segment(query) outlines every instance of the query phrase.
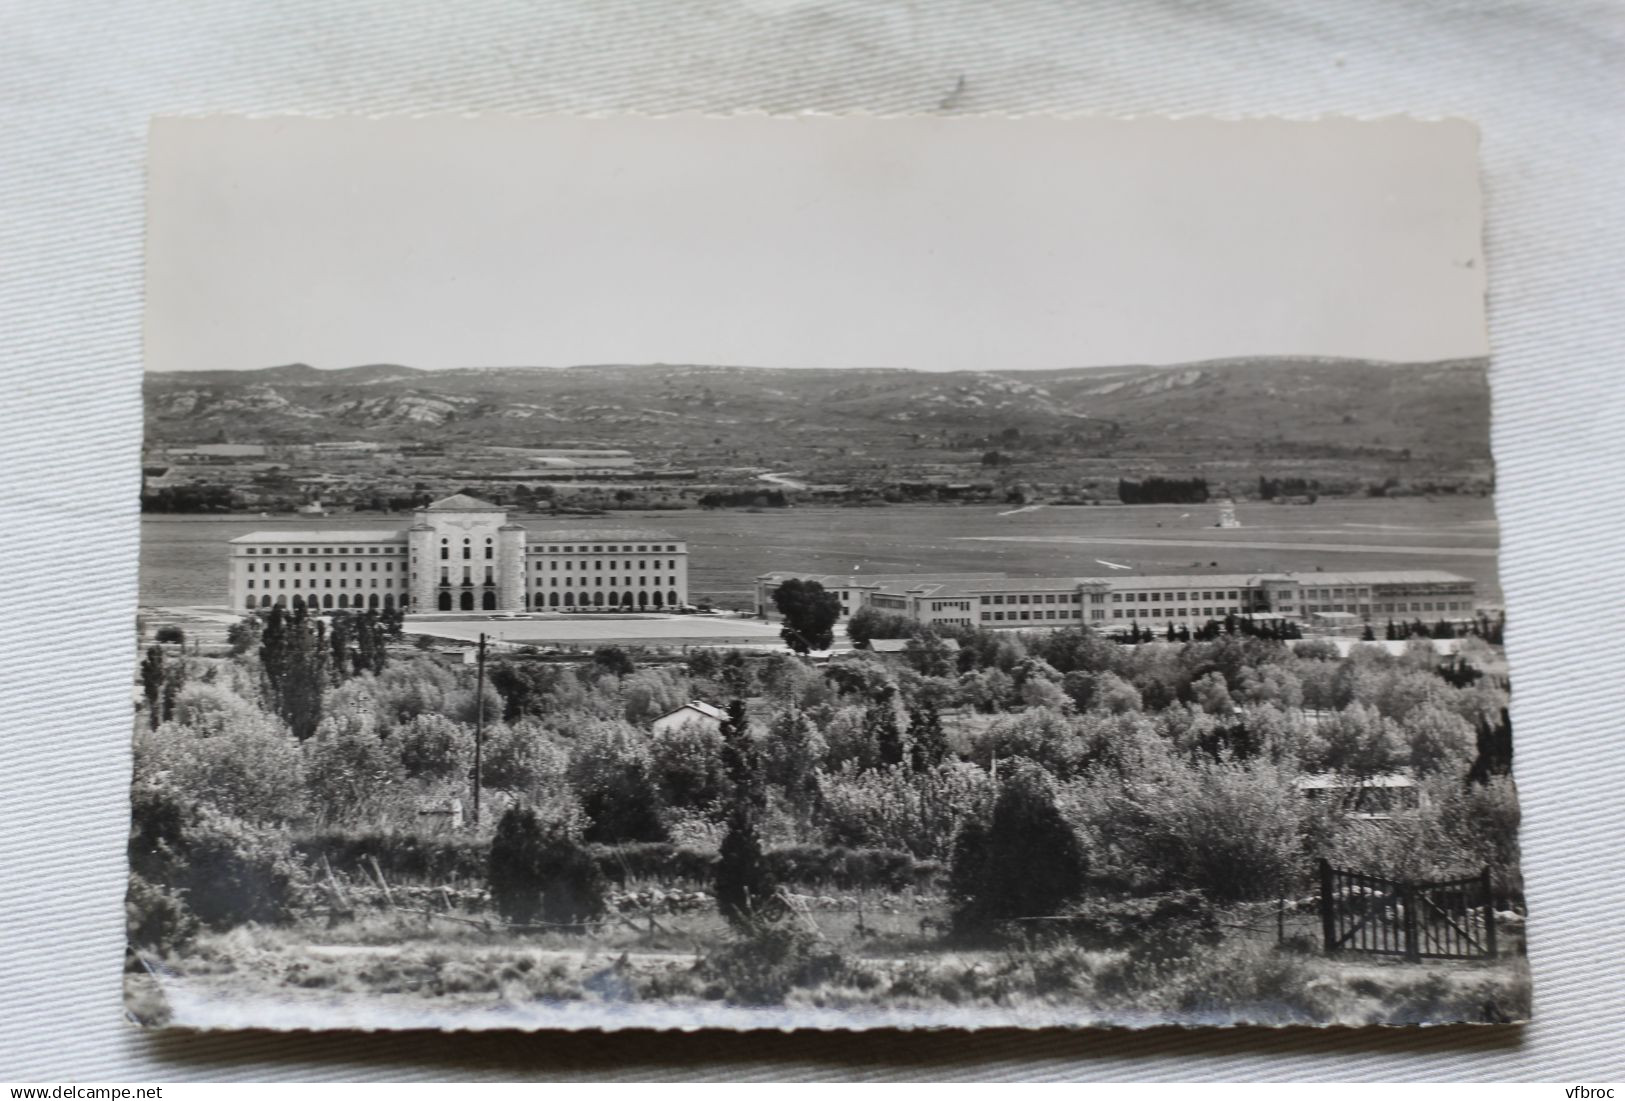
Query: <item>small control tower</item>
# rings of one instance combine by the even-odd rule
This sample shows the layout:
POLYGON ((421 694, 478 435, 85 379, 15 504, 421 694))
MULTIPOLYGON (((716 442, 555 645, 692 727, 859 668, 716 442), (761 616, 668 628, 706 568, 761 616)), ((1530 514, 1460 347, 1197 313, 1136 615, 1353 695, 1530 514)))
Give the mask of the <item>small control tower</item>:
POLYGON ((1242 526, 1236 514, 1235 506, 1233 501, 1226 499, 1218 502, 1219 508, 1219 516, 1215 526, 1219 528, 1238 528, 1242 526))

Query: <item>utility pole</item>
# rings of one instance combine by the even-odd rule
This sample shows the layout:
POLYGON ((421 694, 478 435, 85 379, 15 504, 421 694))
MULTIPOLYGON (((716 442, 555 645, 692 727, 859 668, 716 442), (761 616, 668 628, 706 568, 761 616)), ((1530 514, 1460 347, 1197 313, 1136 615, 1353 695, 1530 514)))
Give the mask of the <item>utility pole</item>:
POLYGON ((486 635, 482 632, 479 636, 477 654, 475 756, 473 782, 473 803, 472 820, 475 827, 479 827, 480 821, 484 711, 484 698, 483 693, 485 669, 486 635))

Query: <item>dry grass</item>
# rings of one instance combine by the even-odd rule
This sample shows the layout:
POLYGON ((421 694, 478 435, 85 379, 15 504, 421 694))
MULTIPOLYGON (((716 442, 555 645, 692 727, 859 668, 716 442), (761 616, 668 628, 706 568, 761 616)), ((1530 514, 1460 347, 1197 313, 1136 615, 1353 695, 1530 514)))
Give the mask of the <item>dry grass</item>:
MULTIPOLYGON (((273 994, 284 999, 403 999, 452 1011, 574 1003, 718 1004, 741 1007, 806 1006, 835 1010, 1062 1009, 1077 1020, 1211 1024, 1250 1022, 1365 1025, 1454 1021, 1505 1022, 1528 1018, 1531 992, 1522 959, 1511 957, 1492 964, 1410 964, 1327 959, 1243 937, 1211 946, 1096 950, 1058 940, 997 949, 954 951, 919 932, 917 915, 819 914, 812 923, 793 920, 752 937, 735 936, 714 913, 669 919, 654 931, 616 927, 594 936, 496 931, 428 922, 409 914, 371 914, 334 927, 243 928, 204 936, 185 957, 166 960, 165 971, 189 986, 219 992, 273 994)), ((164 1020, 162 998, 131 975, 130 1012, 145 1024, 164 1020)))

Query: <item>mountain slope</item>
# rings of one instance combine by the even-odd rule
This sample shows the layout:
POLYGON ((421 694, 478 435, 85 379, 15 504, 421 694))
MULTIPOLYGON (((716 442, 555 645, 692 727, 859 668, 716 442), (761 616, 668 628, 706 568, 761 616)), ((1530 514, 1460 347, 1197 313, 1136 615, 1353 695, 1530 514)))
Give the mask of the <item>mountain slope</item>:
POLYGON ((208 441, 282 443, 342 440, 627 448, 652 461, 705 461, 725 445, 764 462, 795 464, 802 457, 898 448, 951 451, 982 447, 1027 447, 1084 455, 1180 454, 1196 459, 1292 455, 1410 456, 1448 466, 1488 464, 1489 394, 1483 361, 1401 365, 1342 360, 1280 358, 1224 361, 1171 367, 1097 368, 1053 371, 927 373, 893 369, 773 369, 677 365, 421 370, 385 364, 326 371, 297 364, 254 371, 147 375, 145 389, 147 435, 152 445, 208 441))

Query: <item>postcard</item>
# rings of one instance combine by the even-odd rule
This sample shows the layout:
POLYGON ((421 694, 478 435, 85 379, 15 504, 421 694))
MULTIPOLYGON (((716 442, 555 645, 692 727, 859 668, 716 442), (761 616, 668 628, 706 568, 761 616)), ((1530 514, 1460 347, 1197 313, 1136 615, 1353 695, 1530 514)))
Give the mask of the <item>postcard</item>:
POLYGON ((140 575, 125 988, 130 1018, 149 1027, 319 1029, 909 1028, 1514 1023, 1531 1015, 1493 466, 1476 130, 1461 120, 683 117, 157 119, 151 131, 140 575))

